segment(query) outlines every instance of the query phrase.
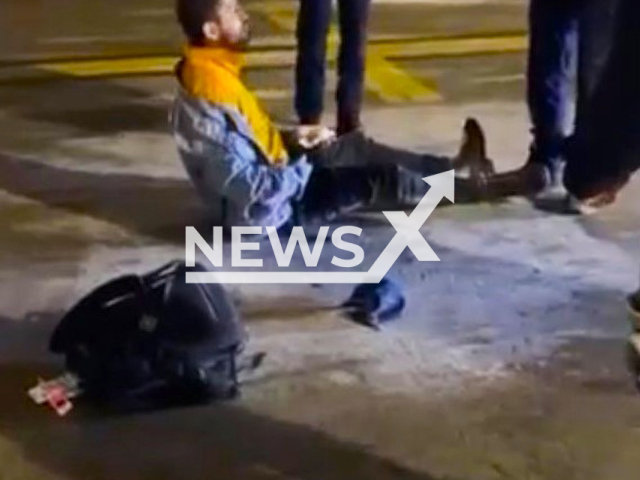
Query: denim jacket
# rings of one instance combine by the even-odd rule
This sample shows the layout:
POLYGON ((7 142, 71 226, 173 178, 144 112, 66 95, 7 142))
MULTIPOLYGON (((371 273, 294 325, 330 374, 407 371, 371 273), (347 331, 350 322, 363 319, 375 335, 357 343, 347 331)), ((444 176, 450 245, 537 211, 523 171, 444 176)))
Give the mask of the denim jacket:
POLYGON ((293 212, 293 203, 301 199, 312 168, 305 155, 283 167, 270 164, 252 137, 247 123, 242 115, 231 107, 219 105, 189 95, 184 89, 180 89, 171 110, 170 125, 182 161, 194 186, 211 210, 216 219, 226 226, 272 226, 279 228, 291 219, 293 212))

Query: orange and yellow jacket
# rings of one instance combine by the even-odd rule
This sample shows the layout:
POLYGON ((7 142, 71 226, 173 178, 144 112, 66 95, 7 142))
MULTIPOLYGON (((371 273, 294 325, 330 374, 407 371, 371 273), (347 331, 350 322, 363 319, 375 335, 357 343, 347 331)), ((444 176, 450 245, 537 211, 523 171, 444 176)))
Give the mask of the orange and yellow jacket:
POLYGON ((171 125, 181 158, 191 179, 200 195, 213 210, 213 214, 228 226, 243 225, 280 227, 290 219, 293 213, 293 204, 301 198, 312 169, 305 156, 290 159, 280 133, 251 91, 241 81, 243 54, 222 48, 187 46, 176 71, 181 88, 172 108, 171 125))

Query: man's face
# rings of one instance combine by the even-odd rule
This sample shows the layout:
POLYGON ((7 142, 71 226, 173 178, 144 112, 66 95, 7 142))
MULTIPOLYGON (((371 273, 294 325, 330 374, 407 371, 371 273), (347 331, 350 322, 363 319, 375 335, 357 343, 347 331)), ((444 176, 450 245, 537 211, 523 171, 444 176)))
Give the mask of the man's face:
POLYGON ((240 4, 238 0, 220 0, 213 22, 209 22, 209 27, 205 26, 205 33, 207 37, 228 47, 236 49, 242 49, 249 43, 250 37, 249 17, 240 4), (212 30, 218 38, 212 38, 212 30))

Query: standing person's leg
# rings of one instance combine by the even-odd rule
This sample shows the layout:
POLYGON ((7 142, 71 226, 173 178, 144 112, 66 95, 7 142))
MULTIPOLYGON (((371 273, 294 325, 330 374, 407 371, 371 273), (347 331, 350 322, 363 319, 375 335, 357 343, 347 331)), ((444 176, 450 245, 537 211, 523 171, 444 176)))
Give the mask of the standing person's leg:
MULTIPOLYGON (((565 185, 572 195, 589 203, 599 199, 612 201, 633 172, 640 168, 640 3, 636 0, 612 0, 608 6, 613 9, 613 28, 609 29, 610 44, 590 101, 579 113, 575 134, 570 143, 567 153, 568 164, 565 174, 565 185)), ((628 358, 636 387, 640 390, 640 289, 629 297, 628 302, 633 332, 629 340, 628 358)))
POLYGON ((564 181, 569 192, 579 199, 587 199, 601 195, 613 200, 616 193, 634 171, 640 167, 640 3, 636 0, 616 0, 610 2, 610 7, 615 9, 613 26, 610 30, 610 48, 589 102, 581 111, 577 121, 575 133, 567 146, 567 165, 564 181))
POLYGON ((301 124, 319 124, 322 113, 326 71, 326 41, 331 18, 331 0, 300 0, 300 7, 298 15, 297 31, 298 51, 297 55, 296 74, 295 108, 301 124))
POLYGON ((536 202, 544 202, 547 195, 557 196, 564 164, 564 144, 573 131, 578 91, 578 80, 581 0, 531 0, 529 14, 530 38, 527 77, 527 98, 532 126, 533 139, 528 160, 524 167, 492 176, 487 185, 487 197, 494 199, 517 195, 536 196, 536 202))
POLYGON ((614 75, 620 76, 603 86, 602 80, 611 66, 609 59, 615 32, 621 31, 615 19, 616 5, 625 0, 597 0, 552 2, 548 0, 532 0, 531 22, 532 26, 529 78, 529 99, 535 139, 530 162, 523 168, 493 176, 487 184, 487 196, 495 198, 516 195, 537 195, 536 205, 541 208, 567 212, 575 209, 565 203, 566 195, 558 196, 555 188, 547 190, 560 180, 558 171, 551 173, 554 157, 565 161, 567 168, 564 183, 576 192, 580 189, 575 184, 587 184, 591 182, 579 179, 597 172, 597 168, 583 163, 585 158, 609 158, 605 151, 593 156, 594 147, 588 146, 596 142, 603 148, 611 142, 603 140, 607 130, 615 129, 619 123, 607 96, 619 94, 624 88, 617 85, 637 72, 630 61, 614 75), (574 109, 578 119, 574 123, 575 136, 567 138, 566 133, 571 127, 559 120, 572 118, 574 109), (567 143, 580 144, 570 150, 574 152, 567 159, 567 143), (610 112, 606 120, 598 114, 600 110, 610 112), (574 26, 577 18, 577 43, 574 42, 574 26), (577 73, 567 66, 576 63, 577 58, 577 73), (538 196, 542 192, 552 193, 550 197, 538 196), (577 106, 573 106, 577 92, 577 106), (574 47, 578 48, 577 57, 574 47), (567 61, 559 62, 563 57, 567 61))
POLYGON ((341 42, 338 60, 338 73, 339 77, 337 93, 338 115, 337 129, 339 134, 347 133, 360 128, 360 114, 364 89, 366 54, 367 31, 370 6, 370 0, 338 0, 339 8, 341 42))
POLYGON ((529 16, 530 30, 530 40, 528 66, 528 102, 534 137, 529 162, 544 166, 551 182, 555 182, 563 161, 562 156, 562 148, 565 140, 573 131, 577 90, 577 81, 579 30, 579 10, 581 2, 574 0, 531 0, 529 16))
POLYGON ((576 111, 576 118, 581 117, 581 111, 589 102, 605 67, 613 44, 613 34, 616 6, 619 2, 618 0, 585 0, 580 12, 578 76, 578 99, 576 111))
POLYGON ((556 196, 556 186, 560 184, 562 168, 564 164, 564 145, 573 130, 578 91, 577 80, 578 74, 581 0, 531 0, 529 14, 530 37, 527 79, 527 98, 532 126, 533 140, 528 161, 523 167, 491 176, 486 183, 485 194, 488 199, 495 199, 518 195, 535 196, 537 203, 549 194, 556 196))

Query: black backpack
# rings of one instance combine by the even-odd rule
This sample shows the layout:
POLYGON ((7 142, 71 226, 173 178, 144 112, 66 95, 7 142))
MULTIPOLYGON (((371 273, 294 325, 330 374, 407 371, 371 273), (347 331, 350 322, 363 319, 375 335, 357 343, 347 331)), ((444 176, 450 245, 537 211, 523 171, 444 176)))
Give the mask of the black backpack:
MULTIPOLYGON (((186 284, 186 271, 201 272, 207 271, 201 264, 189 269, 184 263, 175 261, 143 276, 129 275, 117 278, 99 287, 84 298, 66 314, 52 335, 49 350, 65 356, 67 370, 79 377, 82 395, 101 402, 115 403, 131 401, 154 405, 196 403, 233 398, 239 393, 238 359, 248 339, 235 306, 222 286, 215 284, 186 284)), ((256 356, 251 364, 254 368, 260 363, 262 356, 256 356)))

